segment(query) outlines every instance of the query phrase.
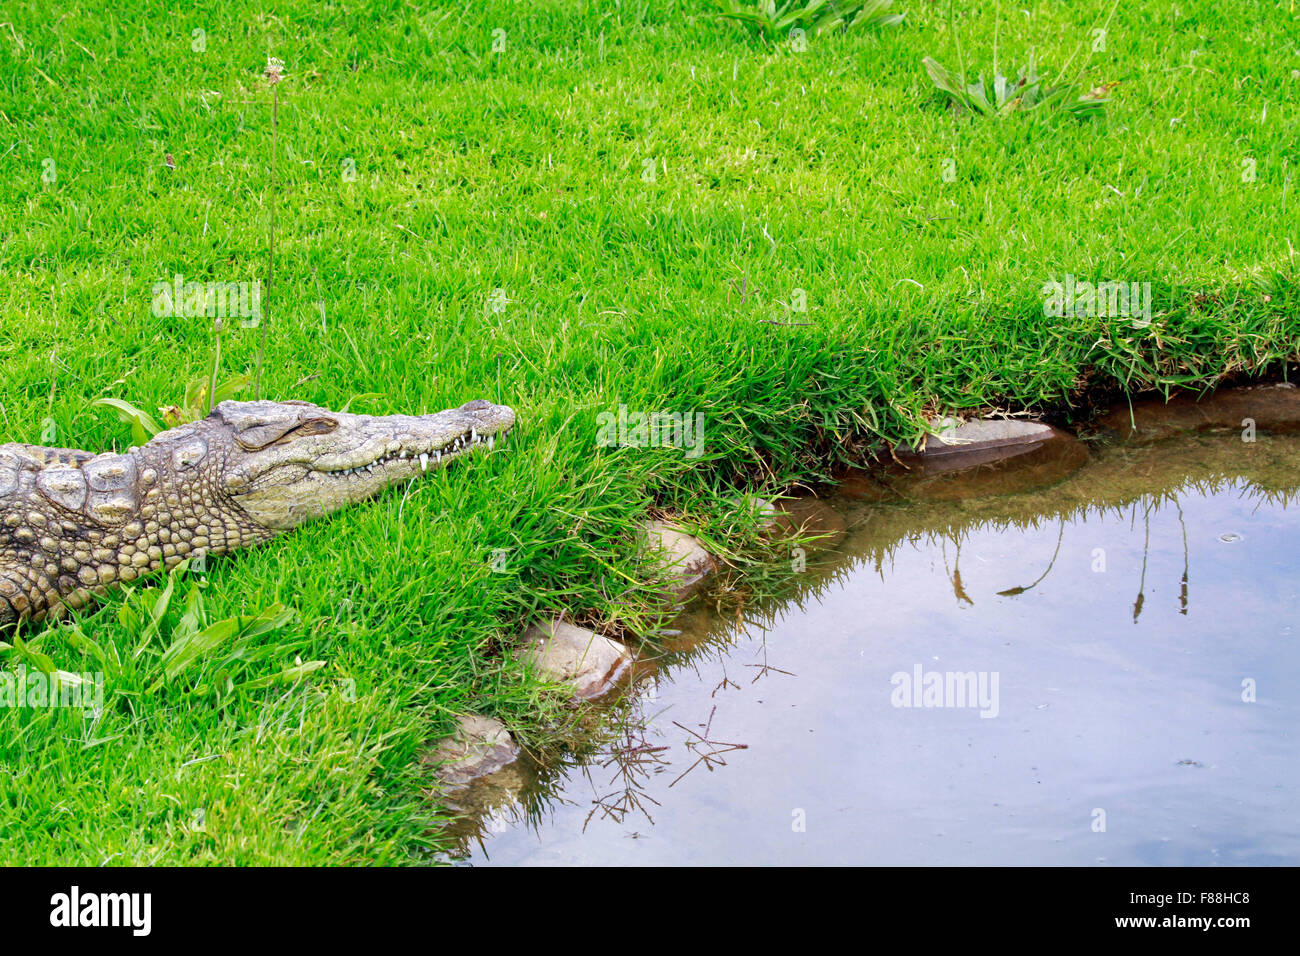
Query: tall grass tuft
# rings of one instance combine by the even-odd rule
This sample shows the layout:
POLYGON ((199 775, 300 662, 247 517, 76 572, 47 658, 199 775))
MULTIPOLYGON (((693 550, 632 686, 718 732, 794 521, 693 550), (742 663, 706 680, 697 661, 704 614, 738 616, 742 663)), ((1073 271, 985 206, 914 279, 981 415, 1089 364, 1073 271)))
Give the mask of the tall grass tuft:
POLYGON ((728 8, 718 16, 735 21, 766 42, 775 42, 794 29, 801 29, 811 36, 819 36, 835 30, 848 31, 876 29, 901 26, 907 14, 889 13, 894 0, 866 0, 862 2, 839 2, 835 0, 808 0, 800 7, 797 0, 789 0, 778 8, 774 0, 764 0, 742 5, 733 0, 728 0, 728 8))

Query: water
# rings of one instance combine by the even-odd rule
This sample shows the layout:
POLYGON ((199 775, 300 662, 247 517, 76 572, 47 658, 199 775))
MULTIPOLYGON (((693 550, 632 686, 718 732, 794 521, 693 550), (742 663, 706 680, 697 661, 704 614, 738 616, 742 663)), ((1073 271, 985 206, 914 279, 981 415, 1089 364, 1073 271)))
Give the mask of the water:
POLYGON ((724 615, 696 608, 684 615, 666 656, 640 671, 623 697, 597 713, 573 751, 509 767, 464 795, 471 812, 456 825, 461 859, 474 864, 900 864, 1263 865, 1300 863, 1296 789, 1300 781, 1300 654, 1294 629, 1300 602, 1300 438, 1261 438, 1253 445, 1232 436, 1189 438, 1144 449, 1104 449, 1067 480, 1028 493, 962 498, 949 483, 936 500, 883 503, 832 499, 850 528, 833 552, 812 556, 791 598, 736 610, 723 594, 724 615), (905 685, 917 674, 974 674, 973 700, 940 694, 929 707, 905 685))

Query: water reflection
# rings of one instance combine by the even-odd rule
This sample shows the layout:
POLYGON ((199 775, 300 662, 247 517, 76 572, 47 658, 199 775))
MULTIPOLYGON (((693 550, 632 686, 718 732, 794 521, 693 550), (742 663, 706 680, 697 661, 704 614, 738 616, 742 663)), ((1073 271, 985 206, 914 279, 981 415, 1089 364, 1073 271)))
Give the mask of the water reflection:
POLYGON ((627 696, 589 714, 569 751, 541 754, 505 770, 464 798, 468 813, 455 825, 463 857, 474 863, 858 863, 1267 864, 1300 861, 1300 832, 1293 812, 1300 768, 1294 730, 1300 720, 1300 655, 1295 640, 1300 439, 1197 438, 1144 448, 1102 449, 1075 475, 1049 488, 999 498, 982 475, 977 498, 952 487, 924 501, 836 501, 849 531, 832 556, 811 561, 781 602, 749 603, 741 591, 719 591, 684 614, 664 655, 642 665, 627 696), (971 700, 952 705, 953 676, 982 678, 999 696, 995 719, 983 719, 971 700))

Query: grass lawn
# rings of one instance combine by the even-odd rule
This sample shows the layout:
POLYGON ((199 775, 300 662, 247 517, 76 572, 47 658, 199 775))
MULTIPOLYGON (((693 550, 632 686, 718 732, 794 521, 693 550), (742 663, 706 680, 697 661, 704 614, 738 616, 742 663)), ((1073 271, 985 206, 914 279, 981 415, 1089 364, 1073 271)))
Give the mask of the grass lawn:
MULTIPOLYGON (((438 810, 414 757, 465 711, 498 715, 529 744, 554 702, 501 653, 529 621, 564 610, 584 621, 643 632, 653 618, 650 581, 636 566, 632 529, 653 507, 681 513, 745 564, 762 559, 730 501, 739 487, 771 491, 820 476, 875 441, 915 438, 929 413, 995 406, 1082 415, 1098 395, 1285 372, 1299 357, 1300 10, 1292 0, 1153 0, 955 4, 912 1, 902 28, 766 45, 701 2, 487 1, 470 7, 416 3, 224 2, 212 13, 142 0, 84 6, 10 0, 0 22, 0 439, 99 450, 130 445, 130 430, 94 399, 115 396, 147 409, 179 403, 189 383, 210 374, 216 340, 211 320, 153 314, 156 282, 266 280, 273 222, 276 248, 262 327, 222 332, 221 377, 252 371, 265 334, 263 394, 376 414, 430 412, 481 397, 512 405, 521 421, 507 447, 255 550, 211 562, 201 600, 212 621, 282 603, 297 613, 243 661, 156 685, 161 636, 140 625, 141 588, 82 615, 79 626, 117 665, 97 721, 67 710, 0 709, 0 863, 396 864, 425 858, 438 810), (1084 91, 1118 81, 1101 117, 1083 119, 1048 109, 993 118, 951 112, 921 66, 922 57, 991 77, 995 40, 1000 70, 1013 76, 1031 52, 1049 80, 1067 66, 1084 91), (704 452, 597 445, 597 416, 619 408, 704 414, 704 452), (1044 314, 1044 283, 1066 279, 1151 283, 1152 321, 1044 314), (274 137, 267 54, 284 60, 274 137), (298 681, 273 680, 297 660, 326 663, 298 681)), ((58 629, 27 628, 28 649, 69 671, 96 670, 95 656, 58 629)), ((0 667, 32 659, 4 648, 0 667)))

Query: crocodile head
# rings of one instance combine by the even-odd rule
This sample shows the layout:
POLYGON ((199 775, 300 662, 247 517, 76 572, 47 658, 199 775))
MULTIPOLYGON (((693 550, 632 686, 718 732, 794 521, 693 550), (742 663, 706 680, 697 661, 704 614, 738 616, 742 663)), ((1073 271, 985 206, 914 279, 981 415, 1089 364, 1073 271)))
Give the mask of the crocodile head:
POLYGON ((227 430, 220 488, 258 525, 272 532, 286 531, 310 519, 323 516, 479 450, 490 450, 516 422, 512 409, 477 399, 454 409, 422 416, 371 416, 335 412, 306 402, 221 402, 210 416, 227 430))

